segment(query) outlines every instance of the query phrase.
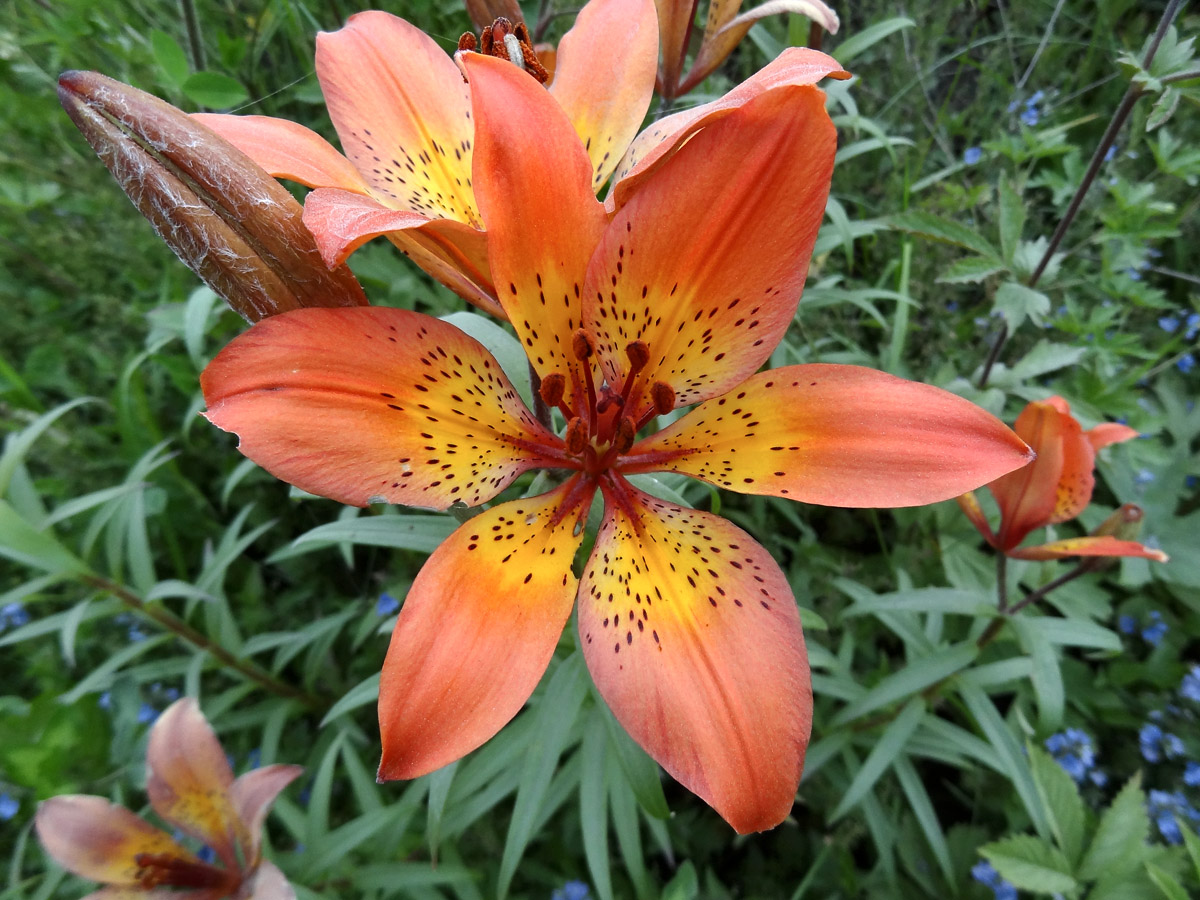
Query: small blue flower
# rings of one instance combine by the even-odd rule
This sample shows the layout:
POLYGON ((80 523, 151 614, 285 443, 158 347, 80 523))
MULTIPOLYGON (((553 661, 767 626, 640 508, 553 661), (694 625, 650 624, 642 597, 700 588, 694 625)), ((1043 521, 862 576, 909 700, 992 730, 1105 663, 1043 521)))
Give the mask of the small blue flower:
POLYGON ((400 605, 398 600, 389 593, 382 593, 379 598, 376 605, 376 612, 377 616, 382 617, 392 615, 398 610, 400 605))
POLYGON ((980 147, 975 146, 965 149, 963 156, 963 163, 969 166, 977 164, 982 159, 982 151, 980 147))
POLYGON ((1167 759, 1174 759, 1184 754, 1185 750, 1182 740, 1176 735, 1172 733, 1166 733, 1163 738, 1163 751, 1167 759))
POLYGON ((1185 767, 1183 778, 1184 784, 1191 787, 1200 787, 1200 763, 1193 761, 1188 761, 1185 767))
POLYGON ((1142 757, 1148 762, 1156 763, 1162 759, 1162 747, 1163 731, 1159 725, 1152 723, 1146 723, 1139 731, 1139 745, 1142 757))
POLYGON ((1200 331, 1200 313, 1190 313, 1185 321, 1185 338, 1192 341, 1200 331))
POLYGON ((1107 150, 1104 157, 1104 162, 1110 162, 1115 156, 1118 151, 1118 145, 1114 143, 1107 150))
POLYGON ((992 889, 996 900, 1017 900, 1017 892, 1015 887, 1010 883, 1002 879, 990 862, 982 861, 971 868, 972 877, 981 884, 992 889))
POLYGON ((19 810, 20 806, 19 802, 6 792, 0 792, 0 821, 7 821, 13 819, 19 810))
POLYGON ((1077 783, 1081 783, 1095 766, 1096 758, 1095 749, 1090 735, 1080 729, 1070 728, 1063 732, 1051 735, 1044 743, 1045 747, 1062 767, 1077 783))
POLYGON ((948 312, 955 313, 959 311, 959 305, 957 301, 950 301, 946 303, 946 309, 948 312))
POLYGON ((148 703, 142 703, 139 709, 137 717, 138 722, 144 724, 150 724, 156 721, 160 714, 160 712, 148 703))
POLYGON ((1143 487, 1155 481, 1157 475, 1152 471, 1143 467, 1135 474, 1134 479, 1135 484, 1143 487))
POLYGON ((111 709, 112 701, 111 691, 106 691, 101 693, 98 699, 98 706, 102 709, 108 710, 111 709))
POLYGON ((1137 629, 1137 621, 1132 615, 1124 614, 1118 618, 1118 628, 1123 634, 1132 635, 1136 633, 1137 629))
POLYGON ((11 602, 0 608, 0 633, 9 628, 18 628, 30 622, 30 616, 23 604, 16 602, 11 602))
POLYGON ((1032 127, 1036 126, 1040 120, 1040 112, 1034 107, 1028 107, 1020 114, 1020 121, 1027 126, 1032 127))
POLYGON ((589 900, 590 896, 590 888, 586 883, 579 881, 569 881, 564 884, 562 888, 554 890, 551 896, 551 900, 589 900))
POLYGON ((262 764, 261 760, 262 754, 260 748, 254 748, 247 754, 247 769, 251 770, 259 768, 262 764))
POLYGON ((1171 316, 1163 316, 1158 319, 1158 325, 1162 331, 1173 332, 1179 329, 1180 321, 1177 317, 1171 316))
POLYGON ((1168 626, 1162 619, 1161 613, 1156 610, 1152 610, 1149 615, 1150 624, 1145 627, 1142 632, 1142 636, 1145 641, 1153 646, 1158 646, 1161 642, 1168 630, 1168 626))
POLYGON ((1189 373, 1194 369, 1196 362, 1194 355, 1190 352, 1180 357, 1176 362, 1176 366, 1179 371, 1185 374, 1189 373))
POLYGON ((1045 94, 1043 90, 1038 90, 1029 98, 1025 101, 1027 107, 1037 106, 1045 98, 1045 94))
POLYGON ((1183 677, 1179 690, 1181 696, 1196 703, 1200 703, 1200 664, 1193 666, 1190 671, 1183 677))
POLYGON ((1152 790, 1148 792, 1147 813, 1158 829, 1161 836, 1170 844, 1177 844, 1183 841, 1178 819, 1185 818, 1193 822, 1200 821, 1200 812, 1190 805, 1181 792, 1170 793, 1160 790, 1152 790))

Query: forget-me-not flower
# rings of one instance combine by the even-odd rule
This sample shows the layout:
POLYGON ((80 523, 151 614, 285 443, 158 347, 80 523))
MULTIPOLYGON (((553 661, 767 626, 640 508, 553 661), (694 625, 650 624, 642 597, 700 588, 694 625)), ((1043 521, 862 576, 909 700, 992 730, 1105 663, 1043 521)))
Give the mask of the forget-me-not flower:
POLYGON ((974 880, 993 890, 996 900, 1017 900, 1017 891, 1013 885, 1002 878, 990 862, 982 861, 971 868, 971 873, 974 880))

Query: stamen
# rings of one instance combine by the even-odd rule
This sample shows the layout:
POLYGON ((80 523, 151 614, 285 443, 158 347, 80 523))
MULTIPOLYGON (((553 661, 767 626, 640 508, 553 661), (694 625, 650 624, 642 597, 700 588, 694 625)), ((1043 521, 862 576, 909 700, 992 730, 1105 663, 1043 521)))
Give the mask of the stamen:
POLYGON ((592 340, 585 330, 581 328, 575 331, 572 338, 572 348, 575 358, 581 361, 589 359, 594 354, 594 345, 592 340))
POLYGON ((655 410, 660 415, 665 414, 673 410, 675 406, 676 394, 672 387, 668 384, 661 381, 656 381, 651 388, 651 397, 653 401, 655 410))
POLYGON ((627 416, 620 419, 612 444, 612 449, 617 454, 622 454, 628 451, 632 446, 635 439, 637 429, 633 419, 627 416))
POLYGON ((477 52, 478 44, 474 34, 470 32, 463 33, 458 42, 458 52, 477 52))
POLYGON ((577 360, 581 361, 587 394, 587 410, 589 421, 588 429, 590 436, 596 425, 594 412, 597 405, 597 397, 591 365, 589 361, 594 352, 594 345, 592 339, 584 329, 580 328, 575 331, 572 338, 572 350, 577 360))
MULTIPOLYGON (((498 17, 492 24, 483 28, 478 44, 478 53, 507 60, 526 72, 544 85, 549 79, 549 73, 539 61, 533 48, 530 33, 524 23, 514 24, 506 17, 498 17)), ((476 51, 477 45, 473 34, 465 34, 459 39, 458 51, 463 52, 476 51)))
POLYGON ((563 401, 565 390, 565 376, 556 372, 549 374, 542 379, 540 390, 541 397, 548 407, 557 408, 563 401))
POLYGON ((163 885, 176 887, 209 888, 228 886, 234 873, 203 863, 193 862, 168 854, 139 853, 134 858, 134 862, 139 868, 139 884, 147 890, 163 885))
POLYGON ((627 345, 625 349, 627 357, 630 362, 630 369, 626 376, 621 395, 622 405, 628 401, 638 375, 648 362, 650 357, 648 345, 644 341, 636 340, 627 345))
POLYGON ((581 454, 588 445, 588 437, 587 428, 579 417, 574 417, 568 423, 565 436, 565 441, 567 452, 573 455, 581 454))

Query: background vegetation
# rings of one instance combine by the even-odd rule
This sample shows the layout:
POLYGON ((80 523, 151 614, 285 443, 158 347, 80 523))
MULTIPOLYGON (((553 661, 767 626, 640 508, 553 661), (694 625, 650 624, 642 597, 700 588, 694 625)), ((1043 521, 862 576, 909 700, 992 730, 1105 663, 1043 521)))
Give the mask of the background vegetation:
MULTIPOLYGON (((1171 554, 1170 564, 1120 561, 1074 581, 1003 621, 993 641, 979 639, 996 615, 995 563, 955 504, 880 513, 801 506, 677 485, 691 504, 716 507, 757 536, 784 566, 804 612, 817 698, 814 739, 793 819, 769 834, 738 839, 708 807, 661 775, 610 719, 574 653, 572 627, 528 709, 486 747, 441 772, 408 784, 376 785, 375 685, 395 612, 423 558, 454 525, 450 518, 377 508, 363 512, 296 495, 237 455, 231 438, 200 421, 199 370, 244 324, 197 284, 129 205, 55 102, 55 77, 65 68, 95 69, 193 109, 207 107, 288 116, 331 134, 312 68, 313 36, 356 10, 344 0, 197 0, 195 33, 170 0, 23 0, 0 7, 0 429, 0 857, 9 859, 0 898, 76 897, 88 889, 47 862, 30 831, 38 799, 77 790, 141 805, 147 723, 180 692, 199 696, 239 771, 266 761, 304 763, 307 774, 281 798, 270 821, 271 856, 306 897, 722 898, 997 897, 1179 898, 1199 890, 1200 849, 1181 843, 1200 818, 1200 552, 1200 411, 1195 408, 1200 301, 1196 262, 1200 124, 1171 74, 1196 70, 1189 43, 1200 17, 1184 9, 1144 87, 1057 255, 1038 279, 1032 275, 1135 71, 1117 59, 1139 60, 1165 5, 1118 0, 841 5, 842 30, 825 44, 858 78, 828 89, 842 141, 827 221, 798 318, 773 362, 856 362, 952 388, 1011 421, 1027 400, 1062 394, 1086 425, 1119 418, 1144 438, 1104 451, 1088 529, 1125 501, 1146 509, 1143 539, 1171 554)), ((379 242, 351 259, 372 301, 449 315, 462 305, 379 242)), ((722 70, 684 103, 715 96, 809 33, 805 19, 781 17, 758 26, 722 70)), ((450 47, 470 22, 450 0, 390 4, 450 47)), ((1010 565, 1013 597, 1050 582, 1071 563, 1010 565)))

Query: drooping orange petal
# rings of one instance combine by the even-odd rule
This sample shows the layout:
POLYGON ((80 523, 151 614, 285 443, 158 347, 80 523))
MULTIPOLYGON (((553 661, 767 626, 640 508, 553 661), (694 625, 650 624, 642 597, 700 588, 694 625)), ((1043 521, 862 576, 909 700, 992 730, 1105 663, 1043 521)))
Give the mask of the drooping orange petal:
POLYGON ((415 778, 454 761, 489 739, 520 710, 548 665, 573 603, 578 585, 570 566, 582 539, 572 493, 579 481, 575 478, 551 492, 540 496, 503 503, 469 520, 442 543, 421 569, 399 615, 384 664, 380 686, 379 713, 383 750, 379 773, 381 779, 415 778))
POLYGON ((642 123, 653 95, 659 42, 657 18, 653 0, 591 0, 581 10, 572 29, 561 40, 555 59, 555 72, 550 91, 571 120, 589 155, 593 168, 593 190, 598 190, 613 172, 642 123))
POLYGON ((1048 524, 1055 524, 1075 518, 1090 503, 1095 484, 1095 452, 1089 439, 1085 436, 1079 423, 1068 413, 1060 413, 1062 456, 1062 467, 1055 493, 1055 505, 1048 524))
POLYGON ((317 246, 327 265, 337 266, 361 245, 378 236, 385 235, 428 273, 453 291, 487 312, 503 317, 503 312, 496 300, 489 269, 486 234, 470 226, 450 219, 431 219, 420 213, 389 208, 366 195, 335 188, 323 188, 312 191, 306 199, 303 216, 305 224, 315 237, 317 246))
POLYGON ((138 885, 138 867, 133 858, 140 853, 162 854, 198 863, 196 857, 163 832, 126 809, 100 797, 83 795, 64 795, 48 799, 39 805, 35 823, 39 839, 48 854, 64 868, 80 877, 113 885, 138 885))
POLYGON ((1085 432, 1085 436, 1090 443, 1094 451, 1098 451, 1112 444, 1126 441, 1136 437, 1140 434, 1134 429, 1126 425, 1118 423, 1102 423, 1085 432))
POLYGON ((613 188, 608 197, 607 206, 610 212, 620 209, 657 167, 683 146, 694 133, 729 114, 745 103, 765 92, 788 86, 814 85, 825 77, 841 79, 850 77, 833 58, 821 52, 804 48, 788 48, 778 58, 718 100, 668 116, 652 124, 635 139, 617 168, 613 188))
POLYGON ((318 134, 294 121, 264 116, 247 116, 224 114, 194 114, 193 118, 210 128, 248 156, 270 175, 298 182, 313 188, 328 187, 343 189, 365 194, 369 189, 354 165, 318 134))
POLYGON ((401 209, 477 225, 478 219, 471 188, 472 123, 467 88, 451 57, 423 32, 401 19, 384 12, 370 11, 352 15, 344 28, 317 36, 316 67, 329 112, 346 154, 370 186, 377 199, 401 209))
POLYGON ((633 339, 645 342, 651 355, 630 395, 635 418, 642 411, 650 386, 661 380, 674 389, 677 405, 687 405, 720 394, 742 381, 768 358, 791 322, 802 291, 815 238, 825 210, 837 138, 818 88, 790 87, 761 95, 696 135, 616 214, 590 264, 584 287, 584 314, 609 384, 623 385, 632 364, 624 350, 633 339))
POLYGON ((246 773, 236 779, 229 790, 236 814, 243 824, 243 833, 249 843, 242 847, 242 856, 248 865, 254 865, 259 859, 263 824, 273 802, 280 792, 304 771, 302 766, 277 764, 259 768, 246 773))
POLYGON ((1032 464, 1003 476, 988 485, 1000 508, 1001 521, 998 533, 998 548, 1006 552, 1016 547, 1029 532, 1048 523, 1056 508, 1058 487, 1064 464, 1063 440, 1066 417, 1048 402, 1034 402, 1027 405, 1015 422, 1014 428, 1018 436, 1030 445, 1037 456, 1032 464))
POLYGON ((571 346, 572 335, 582 324, 580 294, 587 265, 607 221, 603 208, 593 196, 591 163, 563 110, 536 81, 504 60, 468 52, 460 57, 469 76, 477 131, 475 162, 475 189, 487 232, 492 274, 498 298, 541 379, 555 371, 568 378, 568 401, 577 408, 582 375, 571 346))
POLYGON ((722 518, 659 501, 619 481, 606 491, 605 518, 579 588, 579 632, 588 667, 602 696, 627 732, 678 781, 705 800, 741 834, 779 825, 793 805, 811 726, 812 702, 808 664, 797 607, 785 577, 770 556, 752 537, 722 518))
POLYGON ((770 0, 737 16, 742 0, 714 0, 710 6, 704 38, 693 64, 681 86, 680 93, 686 93, 698 85, 721 64, 759 20, 776 15, 793 14, 803 15, 818 23, 829 33, 836 33, 839 27, 838 17, 831 8, 818 0, 770 0), (722 14, 714 16, 714 11, 719 9, 722 14))
POLYGON ((529 414, 497 362, 479 343, 448 323, 415 312, 388 308, 359 308, 328 316, 329 310, 299 310, 296 314, 272 317, 238 337, 217 356, 200 377, 211 422, 240 436, 239 450, 278 477, 303 489, 352 505, 387 502, 442 510, 458 501, 473 506, 492 498, 524 471, 545 461, 540 454, 562 445, 529 414))
POLYGON ((997 539, 990 525, 974 492, 970 491, 955 498, 959 506, 971 522, 990 545, 996 546, 997 539))
POLYGON ((163 712, 150 731, 147 752, 147 791, 152 807, 161 818, 212 848, 229 869, 236 868, 238 858, 234 847, 246 845, 245 829, 235 810, 229 791, 234 780, 230 764, 214 732, 193 698, 184 698, 175 702, 163 712))
POLYGON ((1149 548, 1139 542, 1124 540, 1111 536, 1086 536, 1059 540, 1028 548, 1020 548, 1009 551, 1007 555, 1017 558, 1032 560, 1047 560, 1081 556, 1098 557, 1138 557, 1163 562, 1169 561, 1167 555, 1160 550, 1149 548))
POLYGON ((669 470, 685 473, 737 492, 781 496, 804 502, 847 507, 897 507, 921 505, 955 497, 1028 463, 1031 451, 1005 424, 975 404, 941 389, 856 366, 813 364, 784 367, 755 375, 724 396, 706 401, 674 424, 635 445, 626 458, 625 471, 669 470))

